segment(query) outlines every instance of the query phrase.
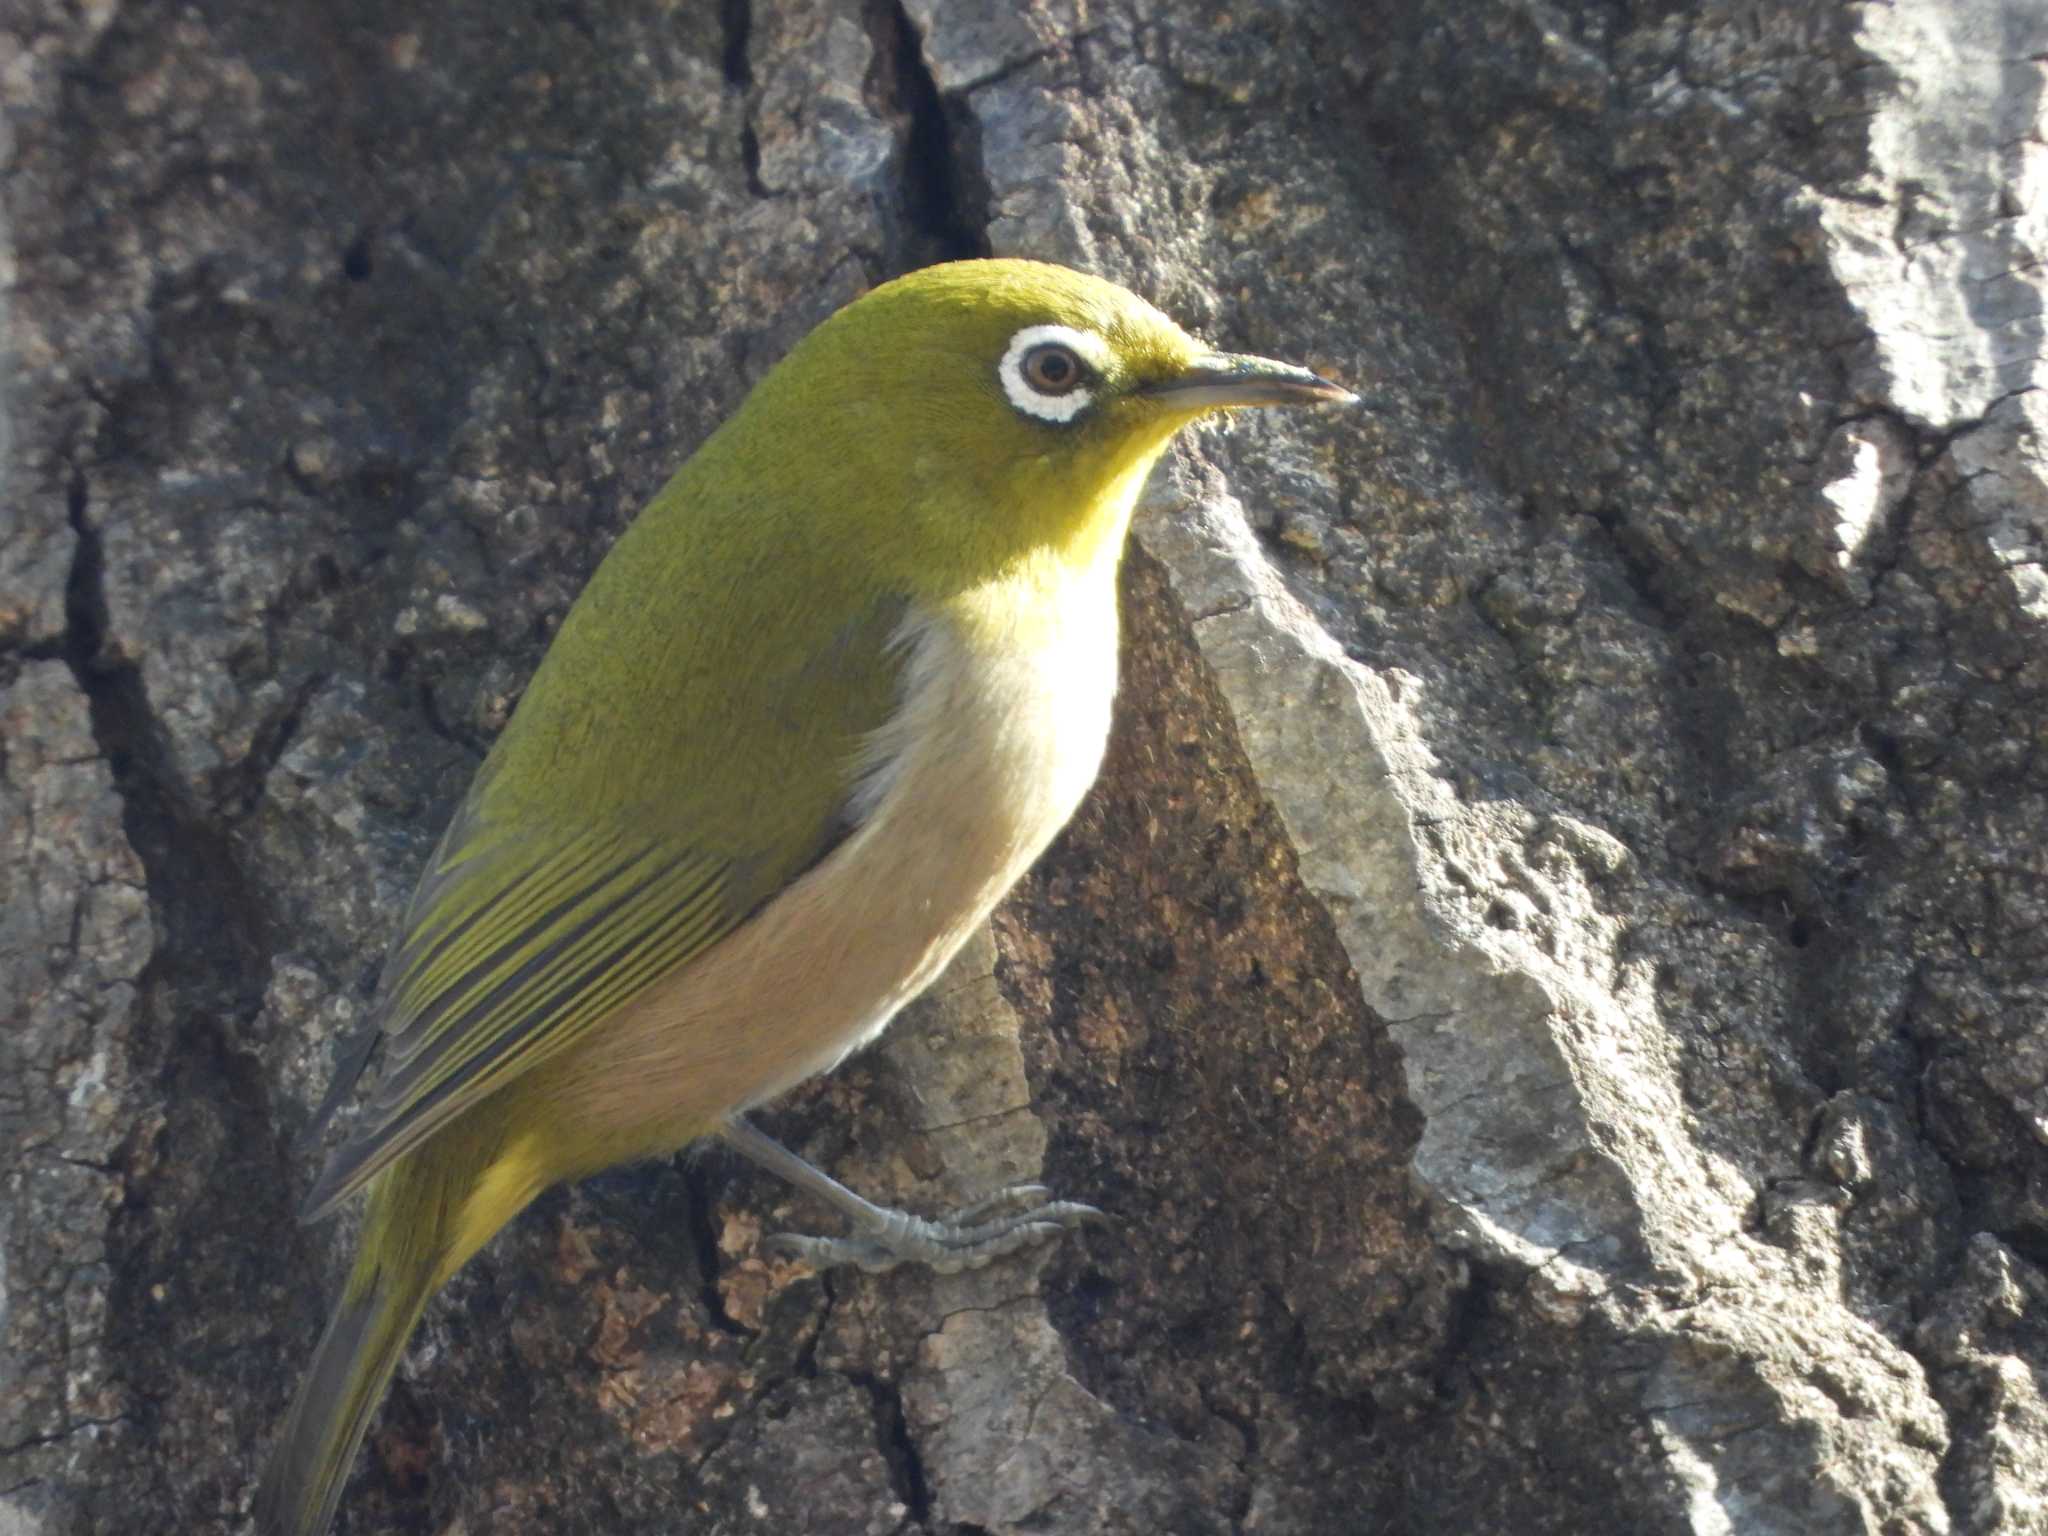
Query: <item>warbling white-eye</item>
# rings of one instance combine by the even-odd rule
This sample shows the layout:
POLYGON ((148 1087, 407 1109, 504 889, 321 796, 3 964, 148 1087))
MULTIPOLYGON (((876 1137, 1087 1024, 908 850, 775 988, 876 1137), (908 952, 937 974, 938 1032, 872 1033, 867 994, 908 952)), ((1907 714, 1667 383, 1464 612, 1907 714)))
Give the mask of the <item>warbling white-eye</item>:
MULTIPOLYGON (((358 1255, 256 1499, 265 1536, 320 1536, 408 1335, 433 1292, 547 1186, 714 1136, 840 1208, 853 1235, 782 1243, 813 1262, 964 1267, 1015 1250, 1095 1214, 1026 1186, 935 1222, 872 1206, 748 1126, 742 1114, 857 1050, 928 984, 1067 820, 1099 769, 1116 685, 1116 571, 1136 497, 1176 431, 1219 409, 1351 400, 1342 388, 1286 363, 1213 353, 1126 289, 1054 266, 1002 259, 937 265, 872 290, 819 326, 762 380, 625 531, 578 599, 429 861, 384 975, 375 1023, 385 1060, 360 1124, 306 1197, 304 1218, 318 1220, 359 1189, 370 1194, 358 1255)), ((362 1069, 362 1052, 342 1069, 330 1106, 362 1069)))

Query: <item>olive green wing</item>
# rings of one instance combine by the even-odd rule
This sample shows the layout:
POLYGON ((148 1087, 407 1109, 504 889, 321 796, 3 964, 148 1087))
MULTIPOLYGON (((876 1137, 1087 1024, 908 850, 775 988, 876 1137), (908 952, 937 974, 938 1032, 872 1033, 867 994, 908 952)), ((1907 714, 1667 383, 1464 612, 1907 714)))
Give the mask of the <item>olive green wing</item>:
MULTIPOLYGON (((583 692, 551 686, 545 666, 441 842, 408 909, 404 929, 384 972, 376 1028, 385 1052, 381 1076, 357 1129, 319 1178, 302 1207, 303 1220, 317 1220, 457 1115, 564 1048, 658 980, 687 965, 825 855, 850 829, 847 817, 862 742, 896 705, 898 603, 877 602, 817 640, 784 674, 749 677, 739 698, 687 700, 683 713, 706 724, 694 746, 679 739, 663 746, 671 768, 622 809, 592 775, 632 773, 632 752, 646 732, 617 726, 633 709, 591 711, 583 692), (512 791, 521 754, 550 755, 545 809, 512 791), (744 776, 714 771, 713 754, 745 759, 744 776), (726 789, 693 794, 691 768, 726 789)), ((322 1116, 346 1093, 370 1053, 364 1048, 347 1061, 322 1116)))
POLYGON ((536 841, 459 858, 431 870, 414 904, 415 919, 387 968, 379 1029, 386 1049, 383 1070, 357 1133, 341 1148, 305 1201, 304 1219, 316 1220, 458 1113, 568 1044, 655 979, 677 968, 738 923, 729 862, 615 834, 586 832, 555 845, 536 841))

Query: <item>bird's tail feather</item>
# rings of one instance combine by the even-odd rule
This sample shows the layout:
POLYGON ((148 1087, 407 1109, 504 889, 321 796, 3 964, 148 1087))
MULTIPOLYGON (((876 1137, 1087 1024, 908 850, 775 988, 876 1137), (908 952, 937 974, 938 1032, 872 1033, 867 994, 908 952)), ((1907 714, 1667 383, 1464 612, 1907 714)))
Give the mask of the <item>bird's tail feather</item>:
POLYGON ((381 1275, 359 1289, 354 1281, 334 1313, 286 1421, 283 1434, 259 1486, 254 1505, 259 1536, 323 1536, 332 1520, 357 1452, 431 1289, 396 1285, 381 1275))

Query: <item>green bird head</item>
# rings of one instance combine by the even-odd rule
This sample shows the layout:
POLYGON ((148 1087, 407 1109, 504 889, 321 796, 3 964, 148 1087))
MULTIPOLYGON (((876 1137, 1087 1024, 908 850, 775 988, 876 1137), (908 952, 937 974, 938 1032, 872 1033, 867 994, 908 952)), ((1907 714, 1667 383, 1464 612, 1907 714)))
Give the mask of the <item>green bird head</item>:
POLYGON ((1305 369, 1261 358, 1218 354, 1144 300, 1113 283, 1053 265, 1019 260, 980 260, 928 267, 875 289, 822 323, 756 390, 728 431, 746 431, 756 474, 771 473, 771 461, 825 466, 850 489, 843 519, 860 543, 859 557, 878 562, 902 589, 937 596, 1011 571, 1018 561, 1048 557, 1086 563, 1121 541, 1143 480, 1176 431, 1207 413, 1241 407, 1353 401, 1351 393, 1305 369))
POLYGON ((946 611, 993 649, 1036 642, 1047 629, 1103 610, 1113 634, 1116 560, 1146 476, 1177 430, 1209 412, 1247 406, 1350 401, 1349 392, 1297 366, 1213 352, 1127 289, 1053 265, 989 259, 930 267, 874 289, 824 321, 771 370, 623 534, 571 612, 485 772, 496 800, 537 804, 561 792, 561 774, 589 782, 578 792, 641 807, 665 802, 685 765, 695 788, 809 826, 813 810, 837 792, 842 745, 811 754, 801 794, 780 778, 786 744, 763 740, 758 754, 705 753, 769 697, 782 719, 809 722, 837 742, 857 738, 897 693, 885 642, 905 615, 946 611))

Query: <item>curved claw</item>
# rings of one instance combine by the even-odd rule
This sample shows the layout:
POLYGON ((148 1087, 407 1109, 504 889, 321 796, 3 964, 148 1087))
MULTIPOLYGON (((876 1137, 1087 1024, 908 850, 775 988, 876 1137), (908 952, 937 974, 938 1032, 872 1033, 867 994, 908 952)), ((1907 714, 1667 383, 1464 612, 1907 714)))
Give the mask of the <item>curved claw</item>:
POLYGON ((1005 1211, 1021 1212, 1041 1208, 1052 1200, 1052 1192, 1049 1187, 1041 1184, 1020 1184, 1005 1187, 980 1200, 959 1208, 939 1220, 942 1225, 964 1226, 976 1224, 1005 1211))

